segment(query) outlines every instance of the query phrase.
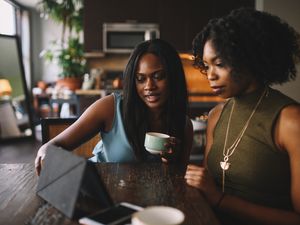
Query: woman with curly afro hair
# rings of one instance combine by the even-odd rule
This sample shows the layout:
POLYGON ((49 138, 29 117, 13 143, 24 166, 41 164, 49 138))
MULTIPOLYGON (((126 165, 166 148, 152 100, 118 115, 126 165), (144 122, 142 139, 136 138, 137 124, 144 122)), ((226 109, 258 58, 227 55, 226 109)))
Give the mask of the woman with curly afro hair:
POLYGON ((222 224, 300 224, 300 106, 297 102, 278 91, 271 88, 271 84, 280 84, 292 80, 296 77, 296 64, 300 58, 299 35, 293 28, 279 18, 270 14, 246 8, 234 10, 229 14, 221 18, 211 20, 195 38, 193 42, 195 65, 206 75, 210 85, 215 93, 226 100, 212 109, 209 115, 207 131, 207 143, 203 166, 189 165, 186 172, 185 178, 188 184, 201 190, 218 215, 222 224))

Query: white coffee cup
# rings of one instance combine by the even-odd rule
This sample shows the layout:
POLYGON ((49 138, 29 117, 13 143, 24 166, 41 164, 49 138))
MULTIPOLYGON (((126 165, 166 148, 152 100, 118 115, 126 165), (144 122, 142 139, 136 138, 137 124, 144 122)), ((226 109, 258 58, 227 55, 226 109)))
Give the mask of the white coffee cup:
POLYGON ((145 136, 145 140, 144 145, 147 151, 148 151, 153 154, 159 154, 167 150, 165 144, 169 142, 170 136, 166 134, 155 132, 147 132, 145 136))
POLYGON ((132 225, 179 225, 183 223, 185 217, 183 212, 178 209, 172 207, 164 206, 150 206, 152 207, 148 207, 141 211, 134 213, 131 220, 132 225))

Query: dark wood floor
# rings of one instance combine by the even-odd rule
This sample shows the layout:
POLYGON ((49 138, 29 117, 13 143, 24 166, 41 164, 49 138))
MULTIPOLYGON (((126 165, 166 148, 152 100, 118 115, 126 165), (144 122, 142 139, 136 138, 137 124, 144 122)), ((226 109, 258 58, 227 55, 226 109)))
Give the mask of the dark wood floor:
POLYGON ((0 143, 0 163, 6 163, 10 164, 15 163, 34 163, 34 161, 37 151, 41 145, 41 142, 35 139, 27 139, 25 140, 15 140, 9 141, 6 143, 0 143))

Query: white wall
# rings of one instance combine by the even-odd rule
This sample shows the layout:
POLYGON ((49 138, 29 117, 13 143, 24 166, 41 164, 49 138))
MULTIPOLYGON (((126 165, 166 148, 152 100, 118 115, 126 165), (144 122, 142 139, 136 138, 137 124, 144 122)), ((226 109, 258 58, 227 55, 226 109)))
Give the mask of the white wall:
POLYGON ((32 40, 31 44, 32 48, 32 59, 33 63, 32 67, 33 77, 33 84, 40 80, 44 80, 48 82, 52 82, 56 81, 59 70, 58 66, 54 64, 45 64, 44 59, 39 56, 40 52, 48 46, 51 41, 55 40, 60 38, 61 31, 61 27, 57 24, 50 20, 42 19, 36 9, 32 9, 31 11, 32 33, 31 31, 32 36, 32 40))
MULTIPOLYGON (((43 49, 49 48, 51 42, 57 40, 61 40, 62 29, 62 25, 57 23, 50 19, 45 19, 40 17, 38 12, 35 10, 32 11, 33 35, 33 39, 32 43, 33 49, 33 61, 36 63, 33 65, 34 75, 34 81, 43 80, 47 82, 54 82, 58 79, 58 75, 61 71, 55 62, 51 63, 47 62, 41 57, 39 55, 43 49)), ((81 31, 80 35, 80 39, 83 40, 83 34, 81 31)))
MULTIPOLYGON (((49 47, 51 42, 55 40, 61 40, 62 26, 55 22, 49 19, 48 20, 42 19, 41 22, 42 25, 41 30, 42 30, 41 35, 42 48, 47 48, 49 47)), ((53 82, 57 80, 58 79, 58 75, 60 71, 59 67, 54 63, 45 62, 44 58, 43 60, 42 58, 42 64, 43 62, 42 68, 43 80, 49 82, 53 82)))
MULTIPOLYGON (((298 0, 256 0, 256 8, 259 10, 265 11, 278 16, 284 20, 292 26, 296 30, 300 33, 300 1, 298 0)), ((297 71, 298 71, 296 80, 290 82, 282 85, 274 85, 274 89, 275 88, 281 91, 287 95, 300 102, 300 63, 298 63, 297 67, 297 71)))

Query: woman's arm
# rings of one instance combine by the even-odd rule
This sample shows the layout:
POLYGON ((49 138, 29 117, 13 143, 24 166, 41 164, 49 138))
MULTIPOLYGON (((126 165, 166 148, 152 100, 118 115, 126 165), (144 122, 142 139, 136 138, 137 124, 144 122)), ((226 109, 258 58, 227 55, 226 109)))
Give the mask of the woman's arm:
POLYGON ((204 167, 208 166, 207 165, 207 156, 210 150, 213 143, 213 133, 218 120, 220 120, 219 119, 225 103, 220 103, 209 112, 208 117, 206 133, 206 144, 204 154, 204 167))
POLYGON ((92 137, 101 130, 106 131, 111 128, 112 121, 114 114, 114 98, 111 94, 110 96, 105 97, 98 100, 89 107, 78 119, 78 120, 65 130, 50 141, 54 145, 60 146, 68 150, 72 150, 79 146, 87 140, 92 137))
POLYGON ((204 153, 204 166, 188 165, 185 177, 187 184, 200 189, 205 193, 208 200, 211 205, 215 206, 219 200, 221 198, 222 194, 217 187, 212 177, 209 173, 206 167, 207 165, 207 156, 213 143, 213 133, 218 120, 224 107, 224 103, 220 103, 209 112, 206 133, 206 145, 204 153))
POLYGON ((61 133, 42 146, 39 150, 36 157, 35 162, 35 166, 38 175, 41 168, 41 159, 45 158, 47 146, 51 144, 62 147, 68 150, 72 150, 79 146, 92 137, 101 130, 106 131, 110 130, 111 128, 114 115, 114 97, 111 95, 100 99, 91 105, 80 117, 80 118, 69 127, 61 133))
POLYGON ((288 153, 290 161, 291 177, 291 194, 293 206, 295 211, 300 214, 300 105, 291 105, 286 107, 282 110, 275 127, 274 139, 276 143, 279 148, 288 153))

